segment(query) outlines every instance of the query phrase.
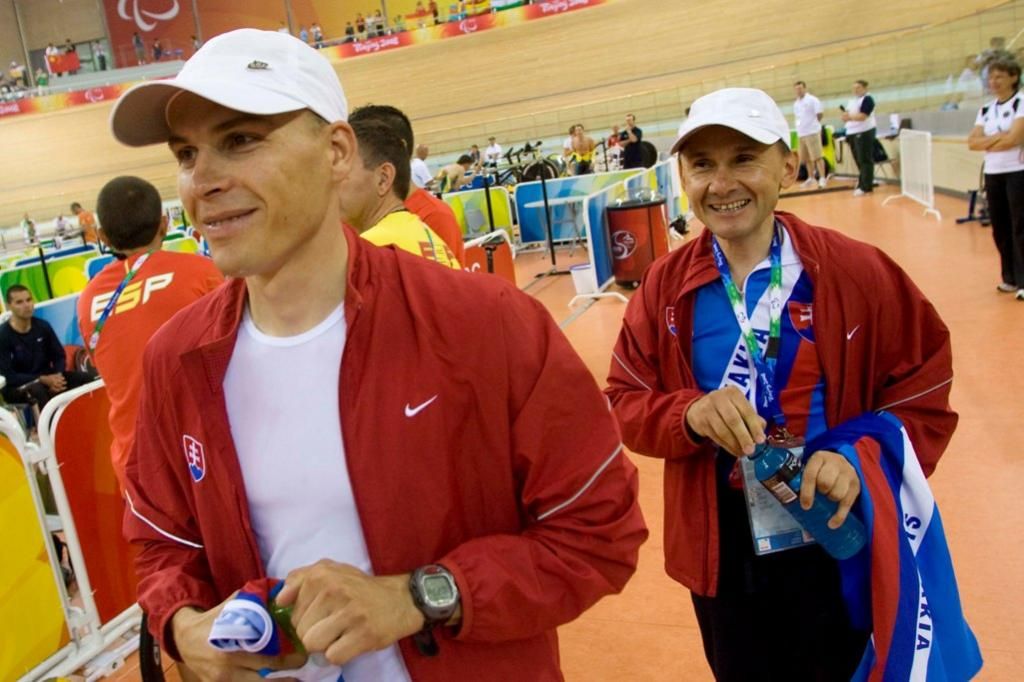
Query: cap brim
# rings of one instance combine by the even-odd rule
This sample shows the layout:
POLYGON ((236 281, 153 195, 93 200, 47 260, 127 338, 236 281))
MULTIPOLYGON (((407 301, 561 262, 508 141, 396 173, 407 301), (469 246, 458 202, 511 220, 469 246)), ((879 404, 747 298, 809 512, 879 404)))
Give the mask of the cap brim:
POLYGON ((704 128, 717 125, 733 129, 763 144, 772 144, 782 139, 776 135, 759 127, 750 125, 749 120, 744 118, 739 120, 730 120, 726 119, 703 121, 696 121, 692 126, 688 123, 670 150, 670 154, 678 153, 687 140, 695 133, 704 128))
POLYGON ((142 146, 166 142, 170 136, 166 115, 167 106, 176 93, 189 92, 220 105, 240 112, 258 115, 273 115, 308 108, 305 104, 285 95, 247 84, 229 81, 205 80, 200 84, 183 82, 176 79, 139 83, 127 91, 119 98, 111 113, 110 122, 112 133, 117 140, 128 146, 142 146))

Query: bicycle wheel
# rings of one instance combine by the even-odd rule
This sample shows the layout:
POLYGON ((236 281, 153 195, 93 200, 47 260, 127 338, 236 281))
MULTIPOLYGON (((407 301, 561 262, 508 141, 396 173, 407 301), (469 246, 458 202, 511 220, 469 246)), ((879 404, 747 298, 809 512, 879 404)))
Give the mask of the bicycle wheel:
POLYGON ((522 170, 522 181, 534 181, 539 180, 543 177, 544 179, 551 180, 558 177, 558 169, 554 164, 546 159, 541 159, 530 163, 522 170))

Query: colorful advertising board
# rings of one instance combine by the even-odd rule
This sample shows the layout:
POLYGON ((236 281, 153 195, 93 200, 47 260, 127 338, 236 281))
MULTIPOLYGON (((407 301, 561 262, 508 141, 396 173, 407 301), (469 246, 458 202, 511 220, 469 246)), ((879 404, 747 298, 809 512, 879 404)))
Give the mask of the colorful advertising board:
POLYGON ((5 433, 0 433, 0 509, 4 523, 3 551, 0 565, 0 680, 19 679, 70 641, 55 576, 46 546, 50 539, 42 529, 40 513, 34 502, 21 453, 5 433))

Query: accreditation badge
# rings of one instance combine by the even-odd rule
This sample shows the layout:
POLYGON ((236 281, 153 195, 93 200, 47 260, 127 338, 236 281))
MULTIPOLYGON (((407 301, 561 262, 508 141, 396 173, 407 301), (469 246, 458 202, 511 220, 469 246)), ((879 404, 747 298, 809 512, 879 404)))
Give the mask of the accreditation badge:
MULTIPOLYGON (((748 457, 739 458, 743 482, 743 487, 755 554, 760 556, 807 545, 816 542, 778 500, 756 477, 754 462, 748 457)), ((773 429, 768 435, 769 444, 775 447, 787 449, 798 456, 802 456, 804 448, 804 439, 789 434, 785 429, 773 429)))

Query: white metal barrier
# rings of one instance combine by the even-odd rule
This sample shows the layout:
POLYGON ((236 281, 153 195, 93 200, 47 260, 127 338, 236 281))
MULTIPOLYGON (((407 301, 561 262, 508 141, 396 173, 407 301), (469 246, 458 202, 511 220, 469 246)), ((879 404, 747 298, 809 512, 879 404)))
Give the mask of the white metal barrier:
POLYGON ((932 214, 941 222, 941 214, 934 206, 934 187, 932 169, 932 140, 930 132, 904 129, 899 133, 901 194, 896 196, 890 196, 883 201, 883 206, 900 197, 907 197, 925 206, 924 215, 932 214))

